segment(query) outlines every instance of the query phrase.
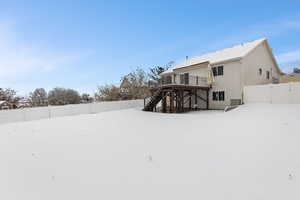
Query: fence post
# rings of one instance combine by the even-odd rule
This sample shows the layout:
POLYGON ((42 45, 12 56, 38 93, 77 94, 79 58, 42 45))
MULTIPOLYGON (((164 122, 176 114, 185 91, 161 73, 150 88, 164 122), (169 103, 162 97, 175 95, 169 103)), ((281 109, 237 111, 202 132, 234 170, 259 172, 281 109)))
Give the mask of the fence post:
POLYGON ((23 110, 23 120, 26 121, 26 110, 25 109, 21 109, 23 110))
POLYGON ((51 118, 51 107, 48 105, 49 118, 50 120, 51 118))

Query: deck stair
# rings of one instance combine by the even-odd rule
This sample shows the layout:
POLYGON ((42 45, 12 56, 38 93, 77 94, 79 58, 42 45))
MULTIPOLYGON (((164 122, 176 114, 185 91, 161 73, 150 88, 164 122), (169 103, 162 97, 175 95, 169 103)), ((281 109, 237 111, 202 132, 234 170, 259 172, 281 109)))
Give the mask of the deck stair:
POLYGON ((144 109, 142 110, 147 111, 153 111, 157 104, 162 100, 163 96, 163 92, 162 88, 158 88, 160 89, 156 89, 158 90, 154 92, 153 96, 151 96, 149 101, 146 103, 145 104, 144 109))

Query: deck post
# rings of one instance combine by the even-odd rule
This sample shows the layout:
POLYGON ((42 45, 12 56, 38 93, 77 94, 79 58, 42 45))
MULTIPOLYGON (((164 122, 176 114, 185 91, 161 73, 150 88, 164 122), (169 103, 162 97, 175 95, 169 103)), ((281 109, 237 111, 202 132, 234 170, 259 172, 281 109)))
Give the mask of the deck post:
POLYGON ((209 110, 209 90, 206 90, 207 96, 207 103, 206 101, 207 105, 207 110, 209 110))
POLYGON ((167 105, 166 98, 165 94, 166 96, 166 92, 163 92, 162 106, 162 112, 165 113, 166 113, 166 107, 167 105))
POLYGON ((181 98, 180 96, 181 101, 181 105, 180 112, 184 112, 184 91, 185 90, 181 89, 180 94, 181 98))
POLYGON ((195 104, 198 105, 197 91, 197 89, 195 89, 194 92, 195 100, 195 104))
POLYGON ((189 93, 189 110, 192 110, 192 90, 190 90, 189 93))
POLYGON ((173 113, 174 111, 174 93, 172 90, 170 93, 170 113, 173 113))

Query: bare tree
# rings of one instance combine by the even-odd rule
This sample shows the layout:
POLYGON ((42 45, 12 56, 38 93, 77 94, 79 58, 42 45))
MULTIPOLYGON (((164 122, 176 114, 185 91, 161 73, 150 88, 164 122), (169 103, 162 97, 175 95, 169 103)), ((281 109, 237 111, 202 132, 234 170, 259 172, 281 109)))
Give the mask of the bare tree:
POLYGON ((71 89, 59 88, 55 88, 50 91, 49 90, 48 99, 50 105, 58 105, 75 104, 79 104, 81 98, 79 94, 76 90, 71 89))
POLYGON ((95 97, 96 101, 115 101, 120 100, 120 89, 114 85, 106 85, 102 86, 98 86, 97 92, 95 93, 95 97))
POLYGON ((17 102, 19 98, 17 97, 16 96, 16 91, 12 89, 8 88, 0 88, 0 100, 5 101, 12 103, 13 103, 17 102))
POLYGON ((47 106, 48 104, 48 98, 46 90, 43 88, 38 88, 33 91, 35 92, 30 93, 29 98, 31 102, 32 105, 35 106, 47 106))
POLYGON ((93 98, 88 94, 87 93, 83 93, 81 96, 81 103, 89 103, 93 102, 93 98))
POLYGON ((138 68, 126 75, 121 78, 121 83, 120 88, 121 94, 120 94, 122 99, 141 99, 149 95, 149 89, 147 85, 148 77, 146 73, 143 69, 139 68, 138 68))
POLYGON ((175 63, 172 61, 170 62, 164 66, 156 66, 149 69, 151 71, 148 74, 150 80, 155 82, 159 82, 161 79, 160 75, 171 67, 175 63))

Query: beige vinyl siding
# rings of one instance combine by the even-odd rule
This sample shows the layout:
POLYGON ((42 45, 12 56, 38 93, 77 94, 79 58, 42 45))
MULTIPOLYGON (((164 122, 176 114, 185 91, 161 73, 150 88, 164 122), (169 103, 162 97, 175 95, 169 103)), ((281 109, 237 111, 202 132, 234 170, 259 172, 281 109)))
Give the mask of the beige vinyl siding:
POLYGON ((272 83, 272 77, 279 79, 281 77, 280 73, 273 60, 266 44, 266 42, 263 42, 263 43, 259 45, 252 51, 246 56, 242 59, 243 65, 243 76, 244 78, 243 85, 247 86, 248 85, 256 85, 272 83), (270 79, 267 79, 267 71, 271 72, 270 73, 270 79), (260 76, 259 72, 259 69, 262 69, 262 73, 260 76))
POLYGON ((210 105, 210 109, 224 109, 225 107, 230 105, 231 98, 232 99, 241 99, 242 97, 241 78, 240 73, 241 75, 241 62, 239 61, 234 61, 236 62, 232 62, 223 64, 214 65, 211 67, 224 66, 223 71, 223 75, 221 76, 215 76, 215 84, 214 82, 210 91, 210 95, 209 99, 210 105), (223 101, 213 101, 213 92, 217 92, 218 91, 224 91, 225 93, 225 100, 223 101))

